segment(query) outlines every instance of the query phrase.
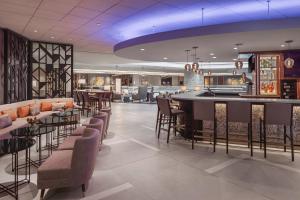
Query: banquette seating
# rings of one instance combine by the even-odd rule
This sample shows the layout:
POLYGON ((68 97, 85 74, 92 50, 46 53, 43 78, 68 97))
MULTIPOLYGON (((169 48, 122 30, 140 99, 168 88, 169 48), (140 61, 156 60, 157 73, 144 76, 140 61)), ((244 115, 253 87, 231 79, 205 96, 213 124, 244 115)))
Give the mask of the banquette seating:
POLYGON ((27 119, 30 118, 36 117, 38 119, 42 119, 49 116, 54 113, 59 111, 53 109, 53 105, 56 106, 61 106, 63 107, 64 105, 69 107, 72 108, 76 106, 73 101, 73 98, 52 98, 50 99, 38 99, 19 102, 10 104, 6 104, 0 105, 0 115, 9 115, 12 120, 12 124, 6 127, 2 127, 0 130, 0 137, 7 137, 11 131, 15 130, 19 128, 25 127, 29 125, 27 119), (36 113, 33 113, 34 107, 39 108, 34 112, 36 113))

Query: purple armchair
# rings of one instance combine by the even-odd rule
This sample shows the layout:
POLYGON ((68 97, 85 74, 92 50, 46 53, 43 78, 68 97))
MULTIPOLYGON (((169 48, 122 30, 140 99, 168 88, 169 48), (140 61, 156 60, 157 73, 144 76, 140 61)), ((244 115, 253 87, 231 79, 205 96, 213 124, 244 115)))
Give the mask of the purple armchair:
POLYGON ((101 135, 101 145, 102 143, 104 133, 105 123, 103 120, 103 119, 96 118, 92 118, 86 123, 82 124, 82 126, 78 127, 72 134, 72 136, 82 136, 84 132, 85 128, 94 128, 98 130, 99 130, 99 131, 101 135))
POLYGON ((83 136, 77 139, 76 138, 74 149, 72 150, 57 151, 52 154, 38 169, 37 176, 37 185, 38 189, 41 189, 41 199, 44 195, 45 189, 50 188, 56 188, 71 187, 82 186, 82 190, 83 194, 89 181, 92 176, 94 170, 100 137, 99 131, 96 129, 87 128, 83 136))

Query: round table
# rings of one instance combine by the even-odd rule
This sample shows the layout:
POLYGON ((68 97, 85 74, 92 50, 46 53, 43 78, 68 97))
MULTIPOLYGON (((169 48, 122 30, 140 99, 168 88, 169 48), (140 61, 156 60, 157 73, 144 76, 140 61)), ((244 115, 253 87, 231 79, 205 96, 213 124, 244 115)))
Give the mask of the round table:
POLYGON ((35 144, 35 140, 30 138, 29 139, 25 138, 13 138, 9 139, 6 139, 0 140, 0 157, 1 157, 8 154, 16 153, 20 151, 25 150, 28 148, 29 148, 35 144))
MULTIPOLYGON (((34 145, 35 144, 35 140, 31 138, 27 137, 19 137, 15 134, 9 139, 4 139, 0 140, 0 157, 10 154, 12 155, 12 168, 14 171, 14 180, 9 184, 4 184, 6 185, 0 183, 0 193, 4 192, 10 195, 16 199, 18 199, 18 189, 20 185, 26 184, 30 182, 30 165, 28 157, 30 156, 30 147, 34 145), (18 163, 18 152, 24 150, 26 150, 25 164, 24 164, 26 168, 25 172, 25 176, 23 180, 19 180, 18 173, 19 166, 20 167, 18 163)), ((22 131, 22 132, 26 131, 26 127, 21 129, 15 130, 14 132, 22 131)))

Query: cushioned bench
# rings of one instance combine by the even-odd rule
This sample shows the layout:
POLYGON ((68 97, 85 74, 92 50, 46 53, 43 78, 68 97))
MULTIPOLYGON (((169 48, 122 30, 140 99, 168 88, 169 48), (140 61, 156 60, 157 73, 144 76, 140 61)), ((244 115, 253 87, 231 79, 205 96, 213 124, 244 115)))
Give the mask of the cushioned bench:
MULTIPOLYGON (((41 103, 44 102, 56 103, 57 102, 65 102, 72 101, 74 102, 73 98, 52 98, 50 99, 39 99, 24 101, 10 104, 6 104, 0 105, 0 113, 7 110, 15 110, 20 107, 31 105, 35 105, 40 106, 41 103)), ((6 138, 10 136, 8 135, 10 132, 19 128, 25 127, 29 125, 27 121, 27 118, 31 118, 35 117, 38 119, 42 119, 49 116, 54 113, 59 111, 43 111, 45 112, 40 112, 40 114, 34 116, 30 116, 22 118, 17 118, 14 122, 13 120, 12 125, 2 129, 0 129, 0 138, 6 138)), ((76 107, 76 106, 74 103, 74 107, 76 107)))

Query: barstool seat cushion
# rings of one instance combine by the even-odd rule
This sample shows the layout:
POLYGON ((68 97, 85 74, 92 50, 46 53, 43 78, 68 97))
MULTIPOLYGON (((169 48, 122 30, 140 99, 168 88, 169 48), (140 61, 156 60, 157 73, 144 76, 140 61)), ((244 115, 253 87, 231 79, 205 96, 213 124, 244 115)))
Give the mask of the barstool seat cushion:
POLYGON ((81 138, 83 136, 71 136, 67 138, 66 138, 63 143, 59 145, 58 150, 73 150, 74 148, 75 143, 77 139, 81 138))
POLYGON ((171 109, 172 114, 175 115, 184 114, 184 111, 176 109, 171 109))

